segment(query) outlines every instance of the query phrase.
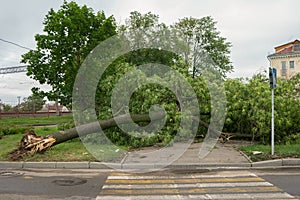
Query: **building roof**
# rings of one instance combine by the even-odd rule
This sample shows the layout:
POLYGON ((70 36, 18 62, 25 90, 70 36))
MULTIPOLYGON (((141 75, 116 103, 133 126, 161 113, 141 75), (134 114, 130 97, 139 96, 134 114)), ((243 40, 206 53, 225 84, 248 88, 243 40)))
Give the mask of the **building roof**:
POLYGON ((267 56, 267 58, 271 58, 270 59, 274 58, 278 58, 291 57, 300 56, 300 51, 295 51, 297 52, 293 52, 283 53, 285 54, 281 53, 274 53, 267 56))
POLYGON ((294 44, 290 45, 277 51, 276 53, 281 54, 283 54, 293 52, 294 45, 292 45, 294 44))
POLYGON ((281 48, 287 45, 291 45, 297 42, 300 42, 297 38, 296 40, 291 42, 280 45, 276 47, 273 47, 276 49, 281 48))
POLYGON ((275 51, 276 52, 267 56, 268 59, 277 58, 292 57, 296 56, 300 56, 300 52, 299 49, 295 51, 295 44, 296 44, 300 45, 300 41, 298 40, 296 40, 294 41, 280 45, 281 46, 274 47, 275 51))

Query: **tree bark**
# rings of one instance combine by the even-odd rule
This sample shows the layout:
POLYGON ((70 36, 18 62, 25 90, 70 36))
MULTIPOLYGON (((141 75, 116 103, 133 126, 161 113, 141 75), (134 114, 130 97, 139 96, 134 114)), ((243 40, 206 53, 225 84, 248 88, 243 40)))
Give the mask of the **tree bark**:
MULTIPOLYGON (((69 129, 65 131, 62 131, 56 132, 48 136, 53 138, 56 140, 54 144, 52 146, 79 137, 77 130, 77 129, 81 129, 81 134, 82 136, 99 131, 99 123, 100 125, 102 130, 117 126, 116 122, 114 118, 110 118, 112 119, 102 120, 98 121, 100 122, 95 122, 83 125, 76 128, 69 129)), ((130 122, 130 120, 131 120, 137 123, 142 122, 150 122, 151 120, 148 114, 135 114, 129 115, 131 114, 126 114, 116 117, 116 119, 122 124, 126 124, 130 122)), ((157 114, 153 116, 153 120, 158 120, 163 118, 164 116, 160 114, 157 114)))

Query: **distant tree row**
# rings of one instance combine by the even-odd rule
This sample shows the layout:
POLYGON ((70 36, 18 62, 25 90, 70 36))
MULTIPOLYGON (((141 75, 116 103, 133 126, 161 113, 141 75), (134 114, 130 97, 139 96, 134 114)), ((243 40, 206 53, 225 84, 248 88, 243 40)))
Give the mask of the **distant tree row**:
POLYGON ((33 94, 29 96, 24 98, 22 102, 18 105, 15 105, 15 106, 5 103, 0 104, 2 112, 6 112, 10 111, 14 112, 23 111, 36 111, 41 110, 46 101, 45 101, 43 97, 36 94, 33 94))

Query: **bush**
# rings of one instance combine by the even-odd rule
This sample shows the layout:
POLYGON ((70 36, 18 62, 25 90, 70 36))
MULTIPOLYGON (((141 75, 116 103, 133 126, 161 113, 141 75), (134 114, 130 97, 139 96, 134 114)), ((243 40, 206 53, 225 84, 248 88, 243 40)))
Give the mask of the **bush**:
POLYGON ((20 134, 24 134, 25 132, 26 131, 32 129, 32 127, 28 126, 0 126, 0 136, 9 135, 20 134))
POLYGON ((61 130, 62 131, 70 129, 75 127, 75 125, 73 121, 70 121, 66 123, 62 123, 58 124, 58 130, 61 130))
MULTIPOLYGON (((238 133, 252 136, 252 138, 263 144, 270 144, 271 126, 271 90, 269 87, 269 80, 263 74, 259 74, 250 79, 245 80, 239 79, 227 79, 225 83, 227 103, 227 114, 223 132, 238 133)), ((300 131, 299 123, 300 125, 300 103, 299 98, 297 98, 299 91, 298 87, 300 83, 300 73, 290 80, 278 79, 277 82, 278 87, 275 90, 275 140, 277 144, 283 144, 297 141, 300 135, 296 133, 300 131)))
POLYGON ((287 136, 284 138, 285 144, 300 144, 300 133, 295 133, 297 134, 294 134, 287 136))

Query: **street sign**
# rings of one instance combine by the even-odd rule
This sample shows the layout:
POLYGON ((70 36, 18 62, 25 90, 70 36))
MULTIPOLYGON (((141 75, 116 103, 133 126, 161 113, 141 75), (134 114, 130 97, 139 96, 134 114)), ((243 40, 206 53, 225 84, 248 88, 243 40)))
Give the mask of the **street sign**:
POLYGON ((272 89, 276 88, 277 75, 277 71, 276 68, 269 68, 269 76, 270 88, 272 89))

